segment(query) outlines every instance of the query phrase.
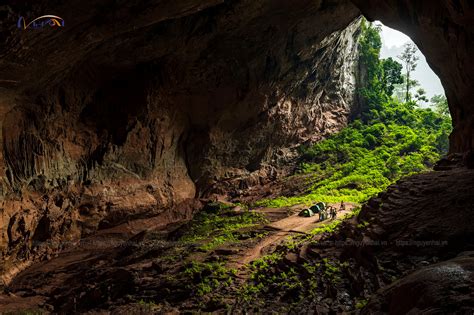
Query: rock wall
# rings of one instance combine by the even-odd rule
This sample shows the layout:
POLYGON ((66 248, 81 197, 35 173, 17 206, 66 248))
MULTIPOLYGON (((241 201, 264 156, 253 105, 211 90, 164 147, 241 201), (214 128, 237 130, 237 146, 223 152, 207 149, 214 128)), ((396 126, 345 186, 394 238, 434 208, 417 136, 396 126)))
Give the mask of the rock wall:
POLYGON ((474 48, 474 6, 471 1, 465 0, 449 1, 451 0, 429 1, 392 0, 386 1, 366 0, 352 0, 369 20, 380 20, 386 25, 399 30, 410 36, 426 57, 430 66, 439 77, 445 90, 453 120, 454 130, 450 139, 450 152, 464 152, 474 149, 474 60, 472 52, 474 48))
POLYGON ((9 270, 17 258, 24 260, 46 254, 51 249, 41 247, 42 242, 50 240, 74 240, 101 228, 117 224, 130 217, 153 215, 165 209, 177 209, 190 198, 240 189, 266 181, 277 175, 282 162, 291 160, 293 146, 308 141, 316 141, 346 125, 355 97, 355 73, 357 58, 358 11, 350 2, 343 0, 313 1, 222 1, 216 0, 198 1, 96 1, 92 3, 73 0, 35 3, 16 2, 0 8, 3 17, 0 36, 5 44, 0 47, 0 108, 1 135, 0 174, 2 181, 1 251, 5 270, 9 270), (40 14, 55 14, 64 18, 66 27, 62 29, 20 30, 15 27, 19 13, 29 20, 40 14))
POLYGON ((370 19, 376 19, 411 36, 425 55, 445 87, 453 117, 454 131, 451 138, 451 152, 471 151, 474 145, 473 64, 473 9, 469 1, 347 0, 287 0, 123 1, 101 0, 91 3, 77 0, 37 1, 33 2, 12 0, 8 6, 0 6, 0 104, 1 252, 4 271, 13 271, 17 258, 25 261, 48 254, 52 246, 43 246, 45 241, 75 240, 103 227, 112 226, 132 217, 153 215, 167 209, 178 215, 187 199, 238 191, 278 176, 282 163, 291 160, 294 145, 317 140, 343 127, 354 108, 356 44, 359 9, 370 19), (29 20, 49 12, 64 17, 65 29, 18 30, 16 26, 19 13, 29 20))

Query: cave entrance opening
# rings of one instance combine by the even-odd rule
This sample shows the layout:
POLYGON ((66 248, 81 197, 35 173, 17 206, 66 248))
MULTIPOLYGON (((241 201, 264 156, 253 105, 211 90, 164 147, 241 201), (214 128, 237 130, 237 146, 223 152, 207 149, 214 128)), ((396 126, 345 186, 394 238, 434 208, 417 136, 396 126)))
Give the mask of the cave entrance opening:
MULTIPOLYGON (((409 36, 397 30, 390 28, 379 21, 375 21, 375 25, 380 29, 380 36, 382 41, 382 45, 379 56, 383 59, 391 58, 404 66, 403 71, 406 76, 406 64, 403 59, 403 55, 407 48, 413 49, 408 53, 413 53, 413 69, 410 74, 410 92, 416 99, 419 106, 423 108, 431 108, 434 110, 441 110, 439 102, 444 100, 447 106, 445 92, 439 77, 433 71, 427 62, 426 58, 409 36)), ((395 91, 394 96, 402 102, 406 96, 406 83, 397 87, 395 91)), ((446 106, 445 110, 448 110, 446 106)))
POLYGON ((278 198, 262 204, 270 206, 291 206, 302 201, 338 203, 343 202, 363 203, 401 178, 410 175, 430 170, 448 153, 452 124, 443 88, 439 80, 429 67, 424 57, 409 37, 376 22, 372 23, 363 20, 360 27, 359 44, 360 67, 359 80, 360 109, 348 126, 324 140, 307 146, 303 146, 299 174, 312 175, 315 179, 311 186, 307 195, 288 198, 278 198))

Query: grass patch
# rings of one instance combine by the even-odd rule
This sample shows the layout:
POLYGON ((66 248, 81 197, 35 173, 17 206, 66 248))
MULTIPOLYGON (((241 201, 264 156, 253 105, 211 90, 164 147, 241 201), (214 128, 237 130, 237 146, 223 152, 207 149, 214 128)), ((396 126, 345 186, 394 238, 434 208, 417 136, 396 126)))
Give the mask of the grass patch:
POLYGON ((266 222, 266 218, 260 213, 246 210, 237 212, 232 210, 227 206, 217 210, 207 211, 202 211, 196 215, 186 228, 186 232, 181 236, 180 240, 185 243, 200 243, 201 250, 211 250, 221 245, 229 243, 238 242, 238 231, 247 228, 255 227, 266 222))
POLYGON ((244 302, 253 305, 260 302, 265 303, 267 294, 278 295, 280 299, 291 301, 291 303, 298 303, 305 299, 314 297, 319 294, 317 290, 322 282, 336 284, 340 282, 342 277, 342 270, 348 267, 349 264, 325 258, 316 262, 309 262, 301 264, 289 264, 283 260, 286 254, 295 250, 304 243, 313 240, 315 236, 325 233, 331 234, 336 233, 342 222, 356 215, 360 212, 360 208, 356 208, 352 212, 347 214, 341 219, 330 221, 326 224, 312 230, 308 235, 302 236, 291 236, 273 253, 262 257, 249 264, 250 274, 249 281, 240 289, 240 294, 244 302))
POLYGON ((332 203, 338 203, 342 201, 362 203, 374 196, 402 177, 430 170, 436 161, 447 152, 447 138, 451 130, 450 119, 435 113, 428 109, 410 108, 406 105, 394 102, 383 106, 378 114, 384 117, 371 120, 367 122, 356 121, 339 133, 310 147, 300 147, 301 159, 299 174, 310 174, 312 179, 308 184, 307 191, 304 195, 260 200, 254 206, 277 207, 284 207, 299 204, 309 205, 320 201, 332 203))
POLYGON ((191 262, 184 271, 183 273, 188 280, 186 287, 199 296, 203 296, 223 287, 229 287, 233 283, 237 270, 235 269, 228 269, 225 267, 225 263, 219 262, 202 263, 198 262, 191 262))

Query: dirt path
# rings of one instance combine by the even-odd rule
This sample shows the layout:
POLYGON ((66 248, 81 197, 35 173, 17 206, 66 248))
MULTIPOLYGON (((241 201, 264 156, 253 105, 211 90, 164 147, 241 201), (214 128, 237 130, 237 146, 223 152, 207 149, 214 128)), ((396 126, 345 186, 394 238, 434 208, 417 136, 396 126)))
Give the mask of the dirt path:
MULTIPOLYGON (((231 259, 230 266, 234 268, 240 268, 264 255, 268 252, 270 247, 275 247, 290 235, 301 234, 305 234, 319 226, 323 226, 333 221, 327 220, 320 222, 318 214, 312 217, 302 217, 297 214, 306 207, 303 205, 297 205, 289 209, 293 214, 287 217, 274 222, 268 225, 267 227, 275 230, 257 244, 256 246, 243 251, 238 254, 231 259)), ((338 211, 337 218, 341 218, 352 210, 357 205, 346 203, 346 211, 338 211)), ((273 208, 265 208, 256 211, 258 211, 265 214, 283 211, 284 208, 277 209, 273 208)), ((338 207, 336 204, 329 204, 329 206, 338 207)))
MULTIPOLYGON (((152 218, 134 220, 111 228, 102 230, 80 241, 75 245, 48 260, 33 264, 18 274, 9 285, 9 291, 15 293, 8 293, 0 294, 0 313, 19 310, 29 310, 44 306, 58 288, 78 287, 77 282, 81 282, 81 278, 90 271, 107 267, 113 257, 117 255, 120 250, 120 246, 131 240, 140 241, 146 230, 157 229, 165 234, 168 229, 163 223, 164 218, 159 215, 152 218)), ((318 222, 318 216, 308 217, 301 217, 297 214, 304 208, 303 204, 289 208, 265 208, 256 210, 266 216, 270 222, 264 229, 271 231, 267 236, 254 245, 245 245, 251 247, 241 247, 238 253, 225 257, 233 268, 238 268, 243 280, 247 269, 242 267, 254 260, 268 253, 289 236, 299 233, 306 233, 318 226, 327 224, 331 221, 318 222)), ((341 217, 355 206, 347 204, 347 210, 337 214, 341 217)), ((168 222, 175 217, 166 218, 168 222)))

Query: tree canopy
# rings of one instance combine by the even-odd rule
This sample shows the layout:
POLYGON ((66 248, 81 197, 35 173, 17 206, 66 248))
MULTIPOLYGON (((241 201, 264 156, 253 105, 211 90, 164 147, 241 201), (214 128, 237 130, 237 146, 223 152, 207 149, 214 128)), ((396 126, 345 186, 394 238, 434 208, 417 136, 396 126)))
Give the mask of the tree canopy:
POLYGON ((445 116, 449 116, 450 115, 447 98, 443 95, 434 95, 430 100, 433 107, 437 113, 445 116))
POLYGON ((383 69, 382 84, 384 91, 388 96, 392 96, 396 84, 400 84, 403 83, 402 70, 402 65, 390 57, 389 58, 381 60, 382 68, 383 69))

